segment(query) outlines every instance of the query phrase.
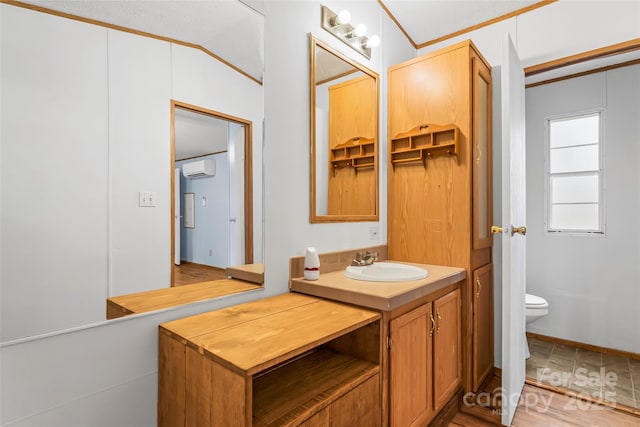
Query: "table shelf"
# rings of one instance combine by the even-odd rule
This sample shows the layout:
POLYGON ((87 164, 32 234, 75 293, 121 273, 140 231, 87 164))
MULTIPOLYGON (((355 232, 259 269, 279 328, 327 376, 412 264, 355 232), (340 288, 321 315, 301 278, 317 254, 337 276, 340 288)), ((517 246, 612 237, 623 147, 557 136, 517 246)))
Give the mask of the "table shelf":
POLYGON ((355 137, 348 140, 344 143, 330 149, 331 163, 332 168, 335 174, 336 169, 347 167, 359 168, 374 167, 376 158, 376 147, 374 138, 355 137))
POLYGON ((285 364, 255 378, 253 384, 253 426, 283 425, 294 424, 298 421, 306 419, 328 406, 347 392, 364 383, 369 379, 379 374, 380 370, 379 365, 352 357, 352 356, 321 347, 290 363, 285 364))
POLYGON ((421 162, 425 168, 427 159, 440 155, 448 155, 455 156, 458 160, 459 150, 459 128, 454 125, 434 125, 430 124, 416 127, 407 132, 402 133, 391 139, 390 148, 390 161, 393 166, 400 163, 421 162))

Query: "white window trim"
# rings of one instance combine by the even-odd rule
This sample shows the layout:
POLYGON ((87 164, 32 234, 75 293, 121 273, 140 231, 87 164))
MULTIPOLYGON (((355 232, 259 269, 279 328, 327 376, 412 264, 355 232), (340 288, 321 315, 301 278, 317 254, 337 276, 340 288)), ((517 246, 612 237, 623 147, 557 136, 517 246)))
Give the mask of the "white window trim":
MULTIPOLYGON (((606 236, 605 199, 605 173, 604 169, 605 161, 604 139, 605 131, 605 108, 599 108, 564 114, 545 117, 544 156, 545 156, 544 165, 545 169, 544 174, 544 208, 545 213, 544 222, 544 229, 545 235, 551 236, 580 237, 593 237, 597 238, 606 236), (598 203, 599 217, 599 230, 578 230, 572 229, 562 230, 550 229, 549 225, 551 214, 551 204, 550 200, 551 192, 550 184, 551 180, 550 163, 550 121, 577 118, 589 115, 599 114, 600 121, 599 136, 599 167, 598 171, 599 177, 599 199, 598 203)), ((583 172, 575 172, 576 176, 583 172)))

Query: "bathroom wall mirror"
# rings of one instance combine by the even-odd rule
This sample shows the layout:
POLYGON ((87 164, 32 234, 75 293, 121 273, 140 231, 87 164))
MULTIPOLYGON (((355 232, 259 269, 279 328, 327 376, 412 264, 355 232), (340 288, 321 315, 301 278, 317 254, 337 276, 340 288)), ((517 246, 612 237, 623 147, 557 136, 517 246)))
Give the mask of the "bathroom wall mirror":
POLYGON ((377 73, 349 59, 310 34, 310 223, 361 221, 375 221, 379 219, 378 171, 379 160, 378 135, 379 101, 379 78, 377 73))
MULTIPOLYGON (((214 178, 180 179, 186 193, 194 193, 192 227, 175 227, 187 239, 207 226, 204 210, 218 212, 215 221, 224 234, 211 234, 183 249, 187 257, 175 257, 219 268, 220 275, 226 278, 225 267, 263 261, 262 164, 263 88, 259 81, 192 46, 157 39, 10 4, 0 4, 3 14, 0 89, 3 107, 0 113, 2 140, 0 203, 2 207, 0 250, 0 345, 105 323, 107 298, 167 288, 173 284, 172 212, 175 196, 175 159, 181 165, 205 156, 215 158, 216 170, 214 178), (222 201, 199 189, 208 181, 221 183, 228 200, 222 201), (211 144, 198 152, 183 143, 206 134, 211 144), (223 147, 215 147, 216 133, 222 133, 223 147), (221 254, 224 260, 211 261, 221 254)), ((247 25, 262 33, 265 17, 241 2, 226 2, 230 11, 214 18, 247 25)), ((212 2, 194 2, 179 6, 194 15, 212 2)), ((263 34, 252 41, 246 38, 247 49, 263 52, 263 34)), ((112 1, 103 12, 121 12, 122 4, 112 1)), ((224 36, 217 42, 233 45, 236 41, 224 36)), ((78 13, 82 12, 82 2, 68 2, 78 6, 78 13)))

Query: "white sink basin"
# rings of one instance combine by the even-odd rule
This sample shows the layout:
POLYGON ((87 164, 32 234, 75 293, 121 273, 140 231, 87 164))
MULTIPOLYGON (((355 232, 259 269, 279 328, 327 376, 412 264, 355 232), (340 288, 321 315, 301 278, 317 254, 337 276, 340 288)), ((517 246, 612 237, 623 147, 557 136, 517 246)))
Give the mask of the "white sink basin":
POLYGON ((417 280, 427 278, 428 274, 427 270, 415 266, 390 262, 378 262, 367 266, 350 266, 346 268, 344 275, 349 278, 357 280, 380 282, 401 282, 417 280))

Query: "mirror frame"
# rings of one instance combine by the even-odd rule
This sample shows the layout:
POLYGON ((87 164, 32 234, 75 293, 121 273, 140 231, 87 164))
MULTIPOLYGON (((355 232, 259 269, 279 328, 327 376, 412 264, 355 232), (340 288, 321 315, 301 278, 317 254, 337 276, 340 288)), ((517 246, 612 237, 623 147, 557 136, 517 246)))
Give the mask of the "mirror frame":
POLYGON ((315 37, 309 32, 310 60, 310 79, 309 81, 310 93, 310 191, 309 218, 311 223, 354 222, 379 221, 379 144, 380 79, 377 73, 350 59, 315 37), (375 80, 376 91, 375 128, 375 152, 376 156, 374 164, 375 186, 375 212, 372 214, 354 215, 318 215, 316 209, 316 118, 315 114, 316 106, 316 96, 315 73, 316 56, 315 52, 317 47, 319 47, 334 55, 375 80))

